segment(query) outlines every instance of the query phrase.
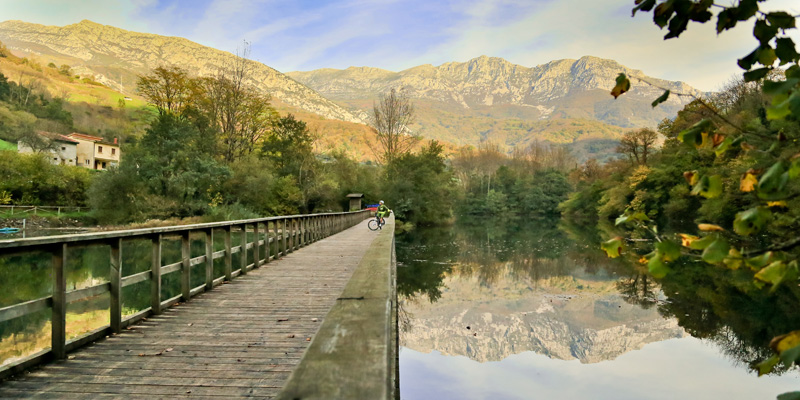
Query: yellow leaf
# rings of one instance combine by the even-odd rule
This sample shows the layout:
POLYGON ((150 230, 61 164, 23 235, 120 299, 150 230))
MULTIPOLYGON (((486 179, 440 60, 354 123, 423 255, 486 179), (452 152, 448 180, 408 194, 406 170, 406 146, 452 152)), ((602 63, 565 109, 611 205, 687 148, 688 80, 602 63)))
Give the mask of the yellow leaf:
POLYGON ((742 256, 740 252, 734 248, 730 248, 728 256, 722 262, 729 268, 735 270, 739 268, 742 264, 743 260, 742 256))
POLYGON ((797 346, 800 346, 800 330, 797 330, 784 335, 779 336, 772 339, 770 343, 770 347, 776 352, 779 353, 797 346))
POLYGON ((719 225, 700 223, 702 224, 698 224, 698 229, 701 231, 709 232, 710 231, 724 231, 724 228, 717 226, 719 225))
POLYGON ((701 239, 697 236, 685 234, 680 234, 681 238, 682 246, 686 247, 690 247, 691 243, 699 239, 701 239))
POLYGON ((740 181, 740 190, 743 192, 749 192, 753 191, 758 183, 758 179, 754 175, 750 173, 745 173, 742 177, 740 181))
POLYGON ((741 144, 741 148, 745 151, 749 151, 755 149, 755 147, 751 145, 746 142, 742 142, 741 144))
POLYGON ((786 201, 780 200, 782 201, 771 201, 767 202, 767 206, 770 207, 781 207, 785 208, 788 207, 786 201))
POLYGON ((641 264, 646 264, 650 261, 646 258, 648 257, 643 256, 637 261, 641 264))

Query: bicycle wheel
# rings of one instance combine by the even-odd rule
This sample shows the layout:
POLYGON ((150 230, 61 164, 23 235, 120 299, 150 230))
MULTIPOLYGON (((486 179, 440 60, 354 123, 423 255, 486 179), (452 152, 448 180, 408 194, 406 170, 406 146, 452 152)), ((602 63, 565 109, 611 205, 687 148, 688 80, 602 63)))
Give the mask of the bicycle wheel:
POLYGON ((375 219, 373 219, 368 222, 368 228, 373 231, 377 230, 379 227, 378 221, 375 219))

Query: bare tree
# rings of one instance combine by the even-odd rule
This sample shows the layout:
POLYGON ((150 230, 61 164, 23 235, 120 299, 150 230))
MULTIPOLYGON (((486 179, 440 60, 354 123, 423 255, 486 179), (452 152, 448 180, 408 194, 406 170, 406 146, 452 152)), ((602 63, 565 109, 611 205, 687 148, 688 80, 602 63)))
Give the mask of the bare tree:
POLYGON ((260 93, 251 85, 253 66, 253 62, 248 59, 250 51, 249 43, 245 42, 243 48, 237 50, 236 55, 221 68, 216 76, 201 80, 202 89, 205 99, 203 107, 210 120, 218 129, 222 155, 225 160, 230 162, 252 152, 269 132, 271 125, 277 118, 277 112, 270 106, 270 95, 260 93))
POLYGON ((372 149, 380 161, 387 163, 410 150, 421 139, 410 131, 409 126, 414 120, 414 108, 408 96, 404 91, 392 88, 388 93, 380 95, 377 103, 373 105, 373 110, 370 123, 377 136, 378 142, 372 149))
POLYGON ((647 128, 627 132, 620 141, 616 151, 629 157, 630 161, 640 165, 646 165, 648 156, 651 152, 657 140, 658 135, 654 130, 647 128))

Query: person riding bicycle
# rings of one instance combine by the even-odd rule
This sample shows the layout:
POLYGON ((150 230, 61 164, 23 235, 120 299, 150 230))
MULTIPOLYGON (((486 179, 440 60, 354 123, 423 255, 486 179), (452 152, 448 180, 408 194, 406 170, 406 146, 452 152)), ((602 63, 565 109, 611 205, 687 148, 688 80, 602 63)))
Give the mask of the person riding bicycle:
POLYGON ((385 224, 384 217, 388 216, 391 212, 391 210, 385 205, 383 200, 379 201, 379 206, 376 211, 376 216, 380 221, 379 227, 385 224))

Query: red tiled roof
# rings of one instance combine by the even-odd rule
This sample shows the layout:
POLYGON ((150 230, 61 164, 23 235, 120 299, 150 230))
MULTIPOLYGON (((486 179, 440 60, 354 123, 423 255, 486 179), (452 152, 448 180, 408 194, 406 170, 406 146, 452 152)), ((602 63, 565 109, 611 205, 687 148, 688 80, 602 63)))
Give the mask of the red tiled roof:
POLYGON ((84 140, 97 142, 98 141, 103 141, 104 139, 105 138, 95 136, 87 135, 79 133, 72 133, 69 135, 67 135, 68 137, 80 139, 84 140))
POLYGON ((36 133, 51 139, 69 143, 78 144, 79 142, 69 137, 59 134, 51 132, 43 131, 37 131, 36 133))

